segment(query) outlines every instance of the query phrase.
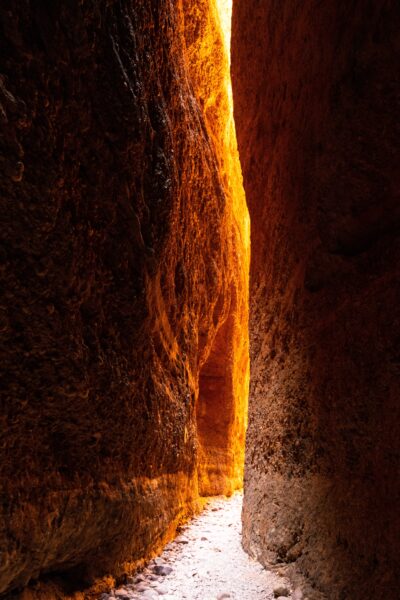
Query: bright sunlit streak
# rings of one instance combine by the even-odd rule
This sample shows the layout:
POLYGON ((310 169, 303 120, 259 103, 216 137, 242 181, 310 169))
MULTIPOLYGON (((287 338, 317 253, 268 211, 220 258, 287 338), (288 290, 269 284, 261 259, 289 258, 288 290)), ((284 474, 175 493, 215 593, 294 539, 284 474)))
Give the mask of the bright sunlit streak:
POLYGON ((216 0, 217 9, 218 11, 221 25, 221 29, 224 39, 227 55, 230 63, 230 56, 231 34, 232 6, 232 0, 216 0))

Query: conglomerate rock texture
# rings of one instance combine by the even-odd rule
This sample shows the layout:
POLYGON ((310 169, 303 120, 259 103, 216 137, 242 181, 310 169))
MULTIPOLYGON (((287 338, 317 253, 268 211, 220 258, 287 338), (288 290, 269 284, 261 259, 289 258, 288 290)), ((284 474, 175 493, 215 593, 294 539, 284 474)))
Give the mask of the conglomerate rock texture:
POLYGON ((78 588, 104 574, 126 572, 160 546, 181 519, 195 509, 198 493, 198 473, 222 493, 240 485, 241 467, 232 450, 243 435, 244 415, 233 406, 235 381, 247 373, 247 272, 239 258, 242 252, 234 199, 220 170, 222 147, 217 149, 192 79, 194 67, 188 67, 188 49, 194 38, 185 28, 181 3, 170 0, 148 0, 64 2, 41 0, 5 0, 0 7, 0 73, 1 288, 2 375, 0 477, 0 592, 22 587, 44 573, 66 573, 78 588), (199 370, 207 364, 223 414, 226 406, 224 449, 210 441, 214 462, 202 476, 202 457, 207 447, 207 430, 199 420, 199 370), (223 377, 217 372, 225 355, 223 377))
POLYGON ((244 546, 264 563, 276 563, 306 575, 315 586, 308 597, 336 599, 391 598, 398 596, 400 545, 400 492, 399 469, 400 419, 399 387, 400 365, 400 283, 399 120, 400 4, 394 0, 339 2, 332 0, 250 1, 234 3, 232 41, 232 74, 237 134, 252 228, 250 328, 251 368, 249 418, 245 472, 244 546))

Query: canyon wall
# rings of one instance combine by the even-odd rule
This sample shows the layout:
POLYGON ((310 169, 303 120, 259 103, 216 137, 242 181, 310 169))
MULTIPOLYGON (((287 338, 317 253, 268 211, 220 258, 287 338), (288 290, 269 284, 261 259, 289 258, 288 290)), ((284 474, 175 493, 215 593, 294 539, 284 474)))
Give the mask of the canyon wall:
MULTIPOLYGON (((241 483, 242 466, 234 451, 243 435, 245 400, 238 409, 232 389, 247 370, 247 273, 240 259, 243 241, 235 202, 220 169, 223 149, 214 142, 212 126, 206 122, 188 53, 195 38, 185 26, 182 5, 171 0, 118 2, 110 0, 65 3, 56 1, 5 0, 0 7, 0 143, 1 229, 1 350, 2 372, 0 473, 0 592, 22 587, 47 573, 80 590, 108 572, 117 576, 130 570, 157 548, 197 506, 199 480, 204 491, 230 492, 241 483), (211 439, 212 431, 201 421, 218 395, 224 443, 211 439), (207 383, 199 392, 200 370, 207 383), (227 347, 229 360, 220 361, 227 347)), ((210 78, 207 93, 215 91, 210 78)))
POLYGON ((364 2, 254 0, 234 3, 232 65, 236 125, 246 193, 251 219, 252 251, 250 283, 250 333, 251 365, 249 421, 245 470, 244 547, 265 564, 274 564, 294 576, 300 573, 310 580, 309 598, 348 599, 397 597, 399 580, 400 534, 399 505, 400 501, 399 452, 400 437, 399 368, 400 285, 399 120, 400 5, 396 1, 364 2))
POLYGON ((237 146, 233 114, 232 92, 229 63, 231 9, 219 0, 182 0, 186 62, 195 94, 204 116, 205 123, 217 161, 218 170, 225 196, 227 208, 224 215, 228 261, 224 264, 224 276, 228 281, 228 289, 223 301, 216 308, 216 320, 225 323, 217 330, 209 352, 201 359, 197 416, 200 447, 199 474, 200 493, 207 495, 231 493, 235 489, 242 487, 249 376, 248 319, 248 286, 250 251, 250 225, 237 146))

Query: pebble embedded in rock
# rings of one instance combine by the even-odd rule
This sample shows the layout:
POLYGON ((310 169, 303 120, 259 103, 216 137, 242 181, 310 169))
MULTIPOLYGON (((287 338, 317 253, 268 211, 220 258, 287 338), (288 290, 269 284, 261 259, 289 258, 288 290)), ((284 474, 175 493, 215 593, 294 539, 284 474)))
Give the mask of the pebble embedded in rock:
POLYGON ((173 570, 171 567, 162 565, 156 565, 153 570, 156 574, 164 577, 170 574, 173 570))
POLYGON ((161 586, 160 585, 157 589, 158 594, 160 595, 164 595, 168 594, 168 589, 165 587, 161 586))
POLYGON ((124 588, 120 588, 114 591, 114 593, 115 597, 119 600, 129 600, 130 598, 130 592, 124 588))
POLYGON ((143 591, 143 597, 150 600, 158 600, 158 594, 156 591, 147 589, 144 593, 143 591))
POLYGON ((289 590, 288 588, 284 586, 279 586, 281 587, 275 587, 273 591, 275 598, 285 597, 286 599, 290 594, 289 590))
POLYGON ((189 542, 190 541, 186 538, 182 536, 178 536, 175 540, 176 543, 181 544, 188 544, 189 542))

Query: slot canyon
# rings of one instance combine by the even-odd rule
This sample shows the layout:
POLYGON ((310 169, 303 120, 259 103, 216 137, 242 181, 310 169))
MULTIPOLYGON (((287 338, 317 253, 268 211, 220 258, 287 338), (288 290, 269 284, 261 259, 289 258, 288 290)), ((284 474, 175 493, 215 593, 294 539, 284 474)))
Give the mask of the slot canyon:
POLYGON ((3 0, 0 7, 1 372, 0 449, 0 596, 6 600, 93 600, 142 569, 213 496, 231 496, 243 488, 243 550, 267 569, 278 570, 310 600, 396 600, 400 595, 400 201, 399 196, 400 4, 395 0, 70 0, 3 0))

